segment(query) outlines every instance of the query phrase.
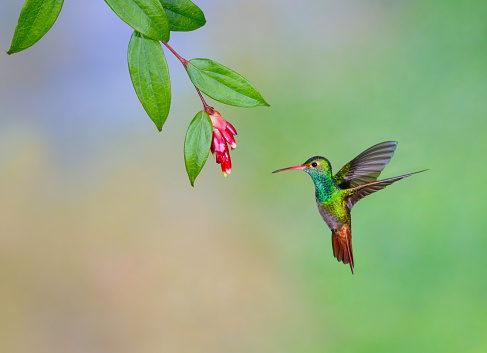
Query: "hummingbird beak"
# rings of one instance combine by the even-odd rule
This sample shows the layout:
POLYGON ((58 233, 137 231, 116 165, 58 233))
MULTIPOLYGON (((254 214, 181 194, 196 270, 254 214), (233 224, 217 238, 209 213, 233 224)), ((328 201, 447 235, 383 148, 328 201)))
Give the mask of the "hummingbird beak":
POLYGON ((273 173, 282 172, 280 171, 295 170, 303 170, 307 167, 306 166, 300 165, 296 166, 295 166, 282 169, 277 170, 272 172, 273 173))

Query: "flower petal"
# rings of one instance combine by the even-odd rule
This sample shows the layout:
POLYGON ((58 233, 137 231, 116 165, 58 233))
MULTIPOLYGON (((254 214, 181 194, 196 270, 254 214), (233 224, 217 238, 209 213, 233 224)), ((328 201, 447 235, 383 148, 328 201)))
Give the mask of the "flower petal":
POLYGON ((219 130, 215 129, 213 129, 213 134, 212 147, 213 151, 218 153, 222 153, 227 147, 224 137, 222 135, 219 130))
POLYGON ((222 131, 222 134, 228 144, 234 149, 236 148, 236 144, 235 140, 231 134, 226 130, 222 131))
POLYGON ((227 121, 226 124, 227 122, 227 126, 226 126, 228 131, 233 135, 237 135, 236 129, 234 128, 232 124, 227 121))
POLYGON ((231 173, 231 161, 228 150, 226 150, 221 156, 221 166, 224 176, 231 173))
POLYGON ((225 119, 221 117, 221 115, 217 112, 215 111, 213 115, 209 115, 210 118, 212 122, 213 127, 219 130, 225 130, 227 126, 227 123, 225 119))

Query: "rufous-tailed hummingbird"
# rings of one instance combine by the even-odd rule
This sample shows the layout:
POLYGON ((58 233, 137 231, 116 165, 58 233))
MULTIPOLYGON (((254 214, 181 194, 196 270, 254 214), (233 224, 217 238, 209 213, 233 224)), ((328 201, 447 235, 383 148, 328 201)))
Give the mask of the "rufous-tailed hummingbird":
POLYGON ((391 159, 397 146, 397 141, 388 141, 374 145, 360 154, 340 169, 338 173, 333 176, 330 163, 326 158, 319 156, 312 157, 301 165, 277 170, 272 173, 290 170, 302 170, 310 175, 315 185, 315 193, 318 210, 324 220, 332 232, 332 243, 334 256, 345 264, 349 264, 353 275, 354 265, 352 248, 351 221, 350 213, 353 206, 362 198, 386 187, 397 181, 422 171, 377 181, 378 176, 391 159))

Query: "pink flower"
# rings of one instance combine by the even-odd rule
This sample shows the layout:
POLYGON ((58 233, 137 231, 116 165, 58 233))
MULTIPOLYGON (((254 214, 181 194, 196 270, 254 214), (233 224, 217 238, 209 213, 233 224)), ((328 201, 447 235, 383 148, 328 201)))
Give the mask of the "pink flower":
POLYGON ((208 113, 213 125, 213 135, 211 147, 211 152, 215 155, 217 164, 221 164, 222 172, 225 177, 231 173, 231 161, 229 153, 228 144, 234 149, 236 148, 236 143, 233 136, 238 134, 231 124, 221 117, 220 113, 215 110, 208 111, 208 113))

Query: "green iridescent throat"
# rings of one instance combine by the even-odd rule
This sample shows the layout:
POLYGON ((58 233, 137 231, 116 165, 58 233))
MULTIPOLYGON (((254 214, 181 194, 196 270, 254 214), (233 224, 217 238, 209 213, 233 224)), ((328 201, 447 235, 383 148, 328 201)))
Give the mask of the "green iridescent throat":
POLYGON ((337 190, 337 186, 332 177, 331 170, 327 171, 326 170, 312 169, 305 170, 311 177, 315 185, 315 193, 317 200, 321 203, 327 202, 331 200, 333 193, 337 190))

